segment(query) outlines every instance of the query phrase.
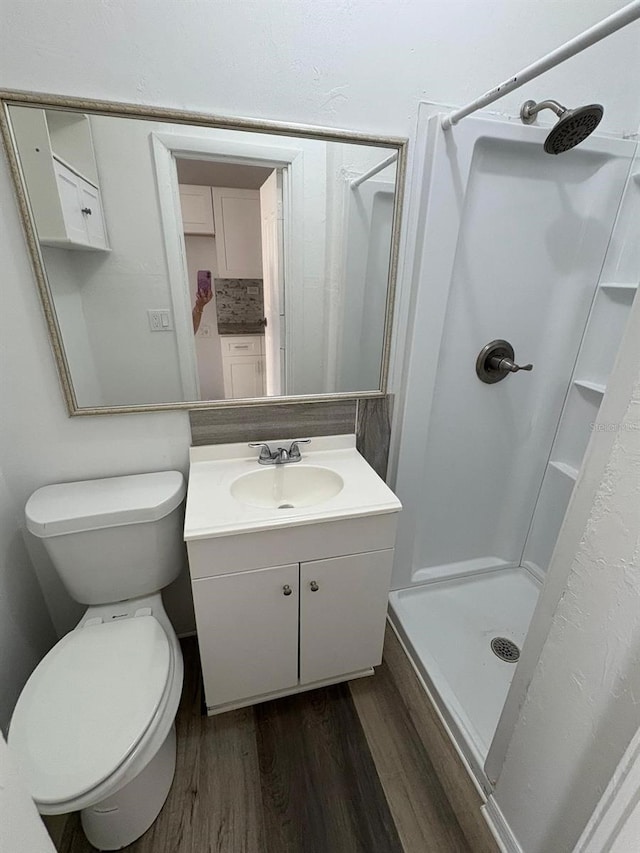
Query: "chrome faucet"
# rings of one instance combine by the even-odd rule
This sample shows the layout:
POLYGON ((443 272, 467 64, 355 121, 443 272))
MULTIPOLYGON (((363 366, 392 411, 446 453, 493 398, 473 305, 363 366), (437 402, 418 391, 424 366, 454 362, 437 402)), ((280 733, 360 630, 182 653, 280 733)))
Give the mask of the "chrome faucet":
POLYGON ((288 450, 280 446, 273 452, 267 443, 249 443, 248 446, 254 448, 259 447, 261 448, 258 460, 259 464, 266 465, 277 465, 297 462, 301 461, 302 457, 300 450, 299 445, 305 443, 310 443, 311 439, 297 439, 292 442, 288 450))
POLYGON ((290 456, 289 451, 284 448, 279 447, 276 452, 275 465, 284 464, 290 462, 290 456))

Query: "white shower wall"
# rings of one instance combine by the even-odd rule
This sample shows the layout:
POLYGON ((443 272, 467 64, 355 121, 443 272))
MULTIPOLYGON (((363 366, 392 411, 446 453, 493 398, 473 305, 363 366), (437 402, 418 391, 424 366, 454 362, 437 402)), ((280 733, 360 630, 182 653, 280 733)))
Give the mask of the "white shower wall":
MULTIPOLYGON (((524 550, 522 563, 531 569, 544 572, 548 569, 563 520, 604 396, 637 291, 640 271, 640 247, 637 236, 638 221, 640 213, 640 186, 637 177, 640 164, 637 152, 635 157, 609 245, 561 417, 524 550)), ((611 429, 611 424, 599 425, 611 429)))
POLYGON ((556 158, 542 152, 545 130, 501 121, 468 118, 446 135, 437 133, 429 181, 424 239, 419 248, 419 277, 401 447, 396 488, 408 511, 403 514, 393 588, 477 570, 520 565, 527 536, 628 172, 634 142, 593 137, 576 150, 556 158), (505 338, 513 344, 519 364, 533 362, 533 372, 512 375, 492 386, 479 381, 474 369, 480 348, 495 338, 505 338))

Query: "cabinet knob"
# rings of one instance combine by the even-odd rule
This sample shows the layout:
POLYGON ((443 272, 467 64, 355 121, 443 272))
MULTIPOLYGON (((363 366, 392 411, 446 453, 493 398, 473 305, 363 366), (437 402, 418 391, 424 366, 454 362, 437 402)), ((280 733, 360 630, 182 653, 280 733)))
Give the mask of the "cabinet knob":
POLYGON ((87 207, 85 207, 81 209, 81 212, 86 215, 90 215, 93 213, 92 212, 91 208, 87 207))
POLYGON ((310 590, 314 592, 319 590, 319 586, 317 582, 315 580, 310 582, 310 590))
POLYGON ((292 594, 292 590, 290 586, 291 585, 284 585, 283 588, 283 595, 288 596, 292 594))

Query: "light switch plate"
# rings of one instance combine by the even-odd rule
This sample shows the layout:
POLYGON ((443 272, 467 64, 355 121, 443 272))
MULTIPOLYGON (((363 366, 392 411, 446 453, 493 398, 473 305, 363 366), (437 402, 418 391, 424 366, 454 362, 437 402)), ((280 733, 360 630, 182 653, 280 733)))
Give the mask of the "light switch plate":
POLYGON ((173 323, 171 313, 169 309, 147 309, 148 319, 150 330, 154 332, 169 331, 173 331, 173 323))

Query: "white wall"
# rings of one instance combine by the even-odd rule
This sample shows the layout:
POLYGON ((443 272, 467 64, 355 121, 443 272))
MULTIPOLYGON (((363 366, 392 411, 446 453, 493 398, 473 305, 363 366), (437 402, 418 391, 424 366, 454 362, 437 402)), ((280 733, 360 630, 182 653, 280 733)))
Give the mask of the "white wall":
MULTIPOLYGON (((156 126, 149 122, 93 116, 91 122, 105 217, 111 252, 74 252, 73 263, 80 278, 84 315, 105 405, 127 405, 145 402, 168 402, 184 399, 178 363, 176 331, 151 332, 148 320, 147 309, 171 309, 171 298, 150 136, 156 126)), ((79 405, 92 405, 83 400, 80 396, 79 405)))
MULTIPOLYGON (((577 3, 548 0, 501 0, 441 2, 437 0, 353 0, 349 3, 248 0, 241 3, 213 4, 200 0, 187 4, 163 0, 120 0, 83 7, 73 0, 4 1, 4 46, 0 68, 4 86, 135 101, 240 115, 408 134, 412 131, 420 98, 459 103, 473 98, 541 55, 622 6, 626 0, 587 0, 577 3)), ((607 105, 606 127, 636 131, 640 111, 634 86, 620 86, 620 71, 632 69, 637 58, 637 24, 528 86, 524 94, 563 97, 570 103, 601 101, 607 105)), ((518 107, 524 96, 519 91, 502 102, 500 109, 518 107)))
POLYGON ((0 470, 0 716, 0 728, 6 733, 12 711, 20 692, 33 669, 55 641, 55 634, 30 560, 25 548, 15 510, 15 505, 8 492, 4 476, 0 470))
POLYGON ((33 802, 25 789, 14 760, 4 740, 0 734, 0 849, 12 853, 55 853, 55 849, 33 802))
POLYGON ((43 246, 41 250, 48 281, 54 300, 56 317, 65 345, 65 352, 71 370, 76 397, 82 406, 97 406, 104 405, 99 376, 96 367, 83 306, 83 290, 82 283, 75 260, 78 256, 78 252, 43 246))
MULTIPOLYGON (((460 104, 624 4, 624 0, 585 0, 579 3, 559 3, 555 0, 456 0, 360 0, 348 3, 266 0, 248 0, 242 3, 175 2, 171 0, 79 4, 73 0, 4 0, 0 76, 4 87, 110 99, 407 136, 412 137, 420 98, 460 104)), ((2 367, 7 377, 3 389, 4 442, 0 454, 19 519, 28 493, 41 484, 76 478, 176 467, 186 470, 189 433, 186 413, 67 419, 4 160, 0 165, 0 260, 3 272, 3 299, 10 310, 0 311, 0 340, 4 349, 2 367)), ((636 86, 620 85, 621 75, 638 66, 638 26, 615 36, 504 101, 501 108, 515 111, 524 97, 553 96, 574 104, 601 100, 606 106, 604 129, 635 131, 640 121, 636 86)), ((55 586, 50 567, 39 554, 37 568, 59 631, 69 624, 68 599, 55 586)))

